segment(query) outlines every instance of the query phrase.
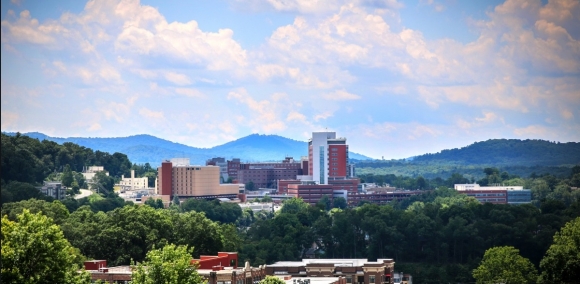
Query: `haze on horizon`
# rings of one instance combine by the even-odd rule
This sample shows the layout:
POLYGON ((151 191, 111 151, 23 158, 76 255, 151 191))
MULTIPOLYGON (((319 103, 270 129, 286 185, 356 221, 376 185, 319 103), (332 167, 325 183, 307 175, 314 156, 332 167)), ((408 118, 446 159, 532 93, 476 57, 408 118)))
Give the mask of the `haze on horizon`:
POLYGON ((254 133, 274 134, 301 141, 307 140, 313 131, 336 131, 338 136, 347 137, 350 150, 375 158, 403 158, 458 147, 493 138, 539 139, 564 142, 580 140, 580 1, 528 1, 524 0, 488 1, 425 0, 413 1, 382 0, 328 1, 289 0, 171 1, 144 0, 64 1, 59 2, 1 0, 1 131, 38 132, 57 137, 122 137, 144 133, 195 147, 213 147, 254 133))

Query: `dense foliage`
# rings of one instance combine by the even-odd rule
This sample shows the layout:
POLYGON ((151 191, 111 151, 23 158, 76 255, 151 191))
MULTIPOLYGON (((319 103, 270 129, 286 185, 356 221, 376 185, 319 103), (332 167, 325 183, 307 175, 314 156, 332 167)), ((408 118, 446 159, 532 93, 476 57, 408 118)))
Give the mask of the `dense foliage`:
POLYGON ((454 149, 444 150, 438 153, 421 155, 413 158, 414 162, 433 162, 442 161, 446 162, 453 161, 458 164, 471 165, 493 164, 494 165, 540 165, 555 166, 569 164, 576 164, 580 159, 580 142, 572 142, 564 143, 541 140, 496 139, 489 140, 475 143, 459 149, 454 149))
POLYGON ((380 160, 356 161, 357 172, 358 176, 371 174, 378 175, 391 175, 417 178, 419 176, 430 179, 441 178, 445 179, 450 177, 455 173, 460 173, 470 179, 479 179, 483 177, 483 168, 496 167, 513 175, 526 176, 533 174, 541 175, 548 174, 556 176, 567 176, 571 167, 580 161, 580 142, 558 143, 540 140, 494 139, 476 143, 459 149, 444 150, 435 154, 426 154, 415 157, 411 160, 380 160))
POLYGON ((572 283, 580 280, 580 218, 576 218, 576 219, 566 224, 554 237, 554 241, 548 250, 545 257, 541 260, 540 267, 542 270, 540 281, 542 283, 555 283, 557 282, 572 283))
POLYGON ((2 264, 1 278, 4 283, 72 283, 90 283, 90 278, 87 272, 78 272, 80 257, 78 250, 71 246, 64 237, 60 228, 52 222, 50 218, 39 213, 34 214, 25 209, 22 213, 18 214, 16 221, 9 220, 7 216, 2 216, 2 232, 1 236, 2 244, 1 252, 2 264))
POLYGON ((500 247, 494 247, 486 251, 480 265, 473 271, 473 275, 477 282, 478 283, 525 283, 534 284, 537 280, 537 271, 531 262, 527 259, 519 255, 519 251, 513 247, 505 246, 500 247))
POLYGON ((134 270, 132 276, 132 284, 146 284, 169 283, 192 284, 199 284, 204 283, 203 278, 199 275, 195 266, 191 264, 192 249, 189 249, 185 246, 176 246, 171 244, 159 249, 153 249, 148 252, 145 261, 137 265, 134 270))

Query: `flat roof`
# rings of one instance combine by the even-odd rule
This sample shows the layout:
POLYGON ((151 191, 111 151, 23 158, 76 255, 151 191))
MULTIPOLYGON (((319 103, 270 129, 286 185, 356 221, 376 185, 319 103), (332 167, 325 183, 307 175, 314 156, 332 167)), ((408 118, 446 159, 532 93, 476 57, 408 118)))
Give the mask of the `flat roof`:
POLYGON ((363 266, 367 263, 372 264, 378 264, 383 263, 383 260, 393 260, 391 259, 379 259, 375 262, 371 262, 366 259, 304 259, 301 261, 280 261, 266 266, 271 267, 288 267, 305 266, 308 264, 318 264, 316 263, 325 264, 334 264, 334 266, 347 266, 354 267, 363 266))

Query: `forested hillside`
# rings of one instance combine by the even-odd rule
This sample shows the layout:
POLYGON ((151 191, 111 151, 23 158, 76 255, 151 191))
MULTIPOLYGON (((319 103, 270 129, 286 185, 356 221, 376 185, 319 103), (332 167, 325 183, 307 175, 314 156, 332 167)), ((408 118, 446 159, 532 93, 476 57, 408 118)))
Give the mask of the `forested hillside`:
POLYGON ((415 177, 422 176, 426 178, 448 178, 455 172, 477 180, 483 177, 483 168, 494 167, 511 174, 526 177, 533 175, 551 174, 559 177, 566 176, 574 165, 580 164, 580 142, 559 143, 537 140, 495 139, 477 143, 458 149, 444 150, 438 153, 421 155, 409 160, 382 160, 356 161, 357 174, 361 175, 368 174, 385 175, 390 174, 415 177))
POLYGON ((572 165, 576 164, 580 162, 580 142, 572 142, 564 143, 541 140, 493 139, 481 142, 477 142, 468 146, 458 149, 443 150, 438 153, 421 155, 414 158, 412 162, 451 163, 467 165, 491 165, 500 166, 504 165, 511 166, 549 166, 572 165))

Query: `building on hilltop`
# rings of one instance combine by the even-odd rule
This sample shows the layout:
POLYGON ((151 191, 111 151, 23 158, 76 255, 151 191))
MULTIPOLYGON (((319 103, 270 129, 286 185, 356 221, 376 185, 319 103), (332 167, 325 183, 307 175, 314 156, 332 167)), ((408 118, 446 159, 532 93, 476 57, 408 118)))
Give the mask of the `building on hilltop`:
POLYGON ((104 167, 102 166, 88 166, 83 170, 82 175, 84 176, 85 180, 90 181, 95 176, 97 172, 104 171, 107 176, 109 175, 108 171, 105 171, 104 167))
POLYGON ((177 196, 180 198, 198 198, 205 199, 226 198, 233 199, 238 198, 240 191, 240 187, 236 184, 220 184, 220 168, 217 166, 210 166, 190 165, 189 158, 174 158, 174 159, 163 161, 161 167, 158 168, 158 174, 157 195, 164 195, 177 196))
POLYGON ((531 202, 531 190, 527 189, 523 189, 523 186, 481 186, 478 184, 455 184, 454 187, 457 192, 473 197, 482 203, 505 204, 522 204, 531 202))

